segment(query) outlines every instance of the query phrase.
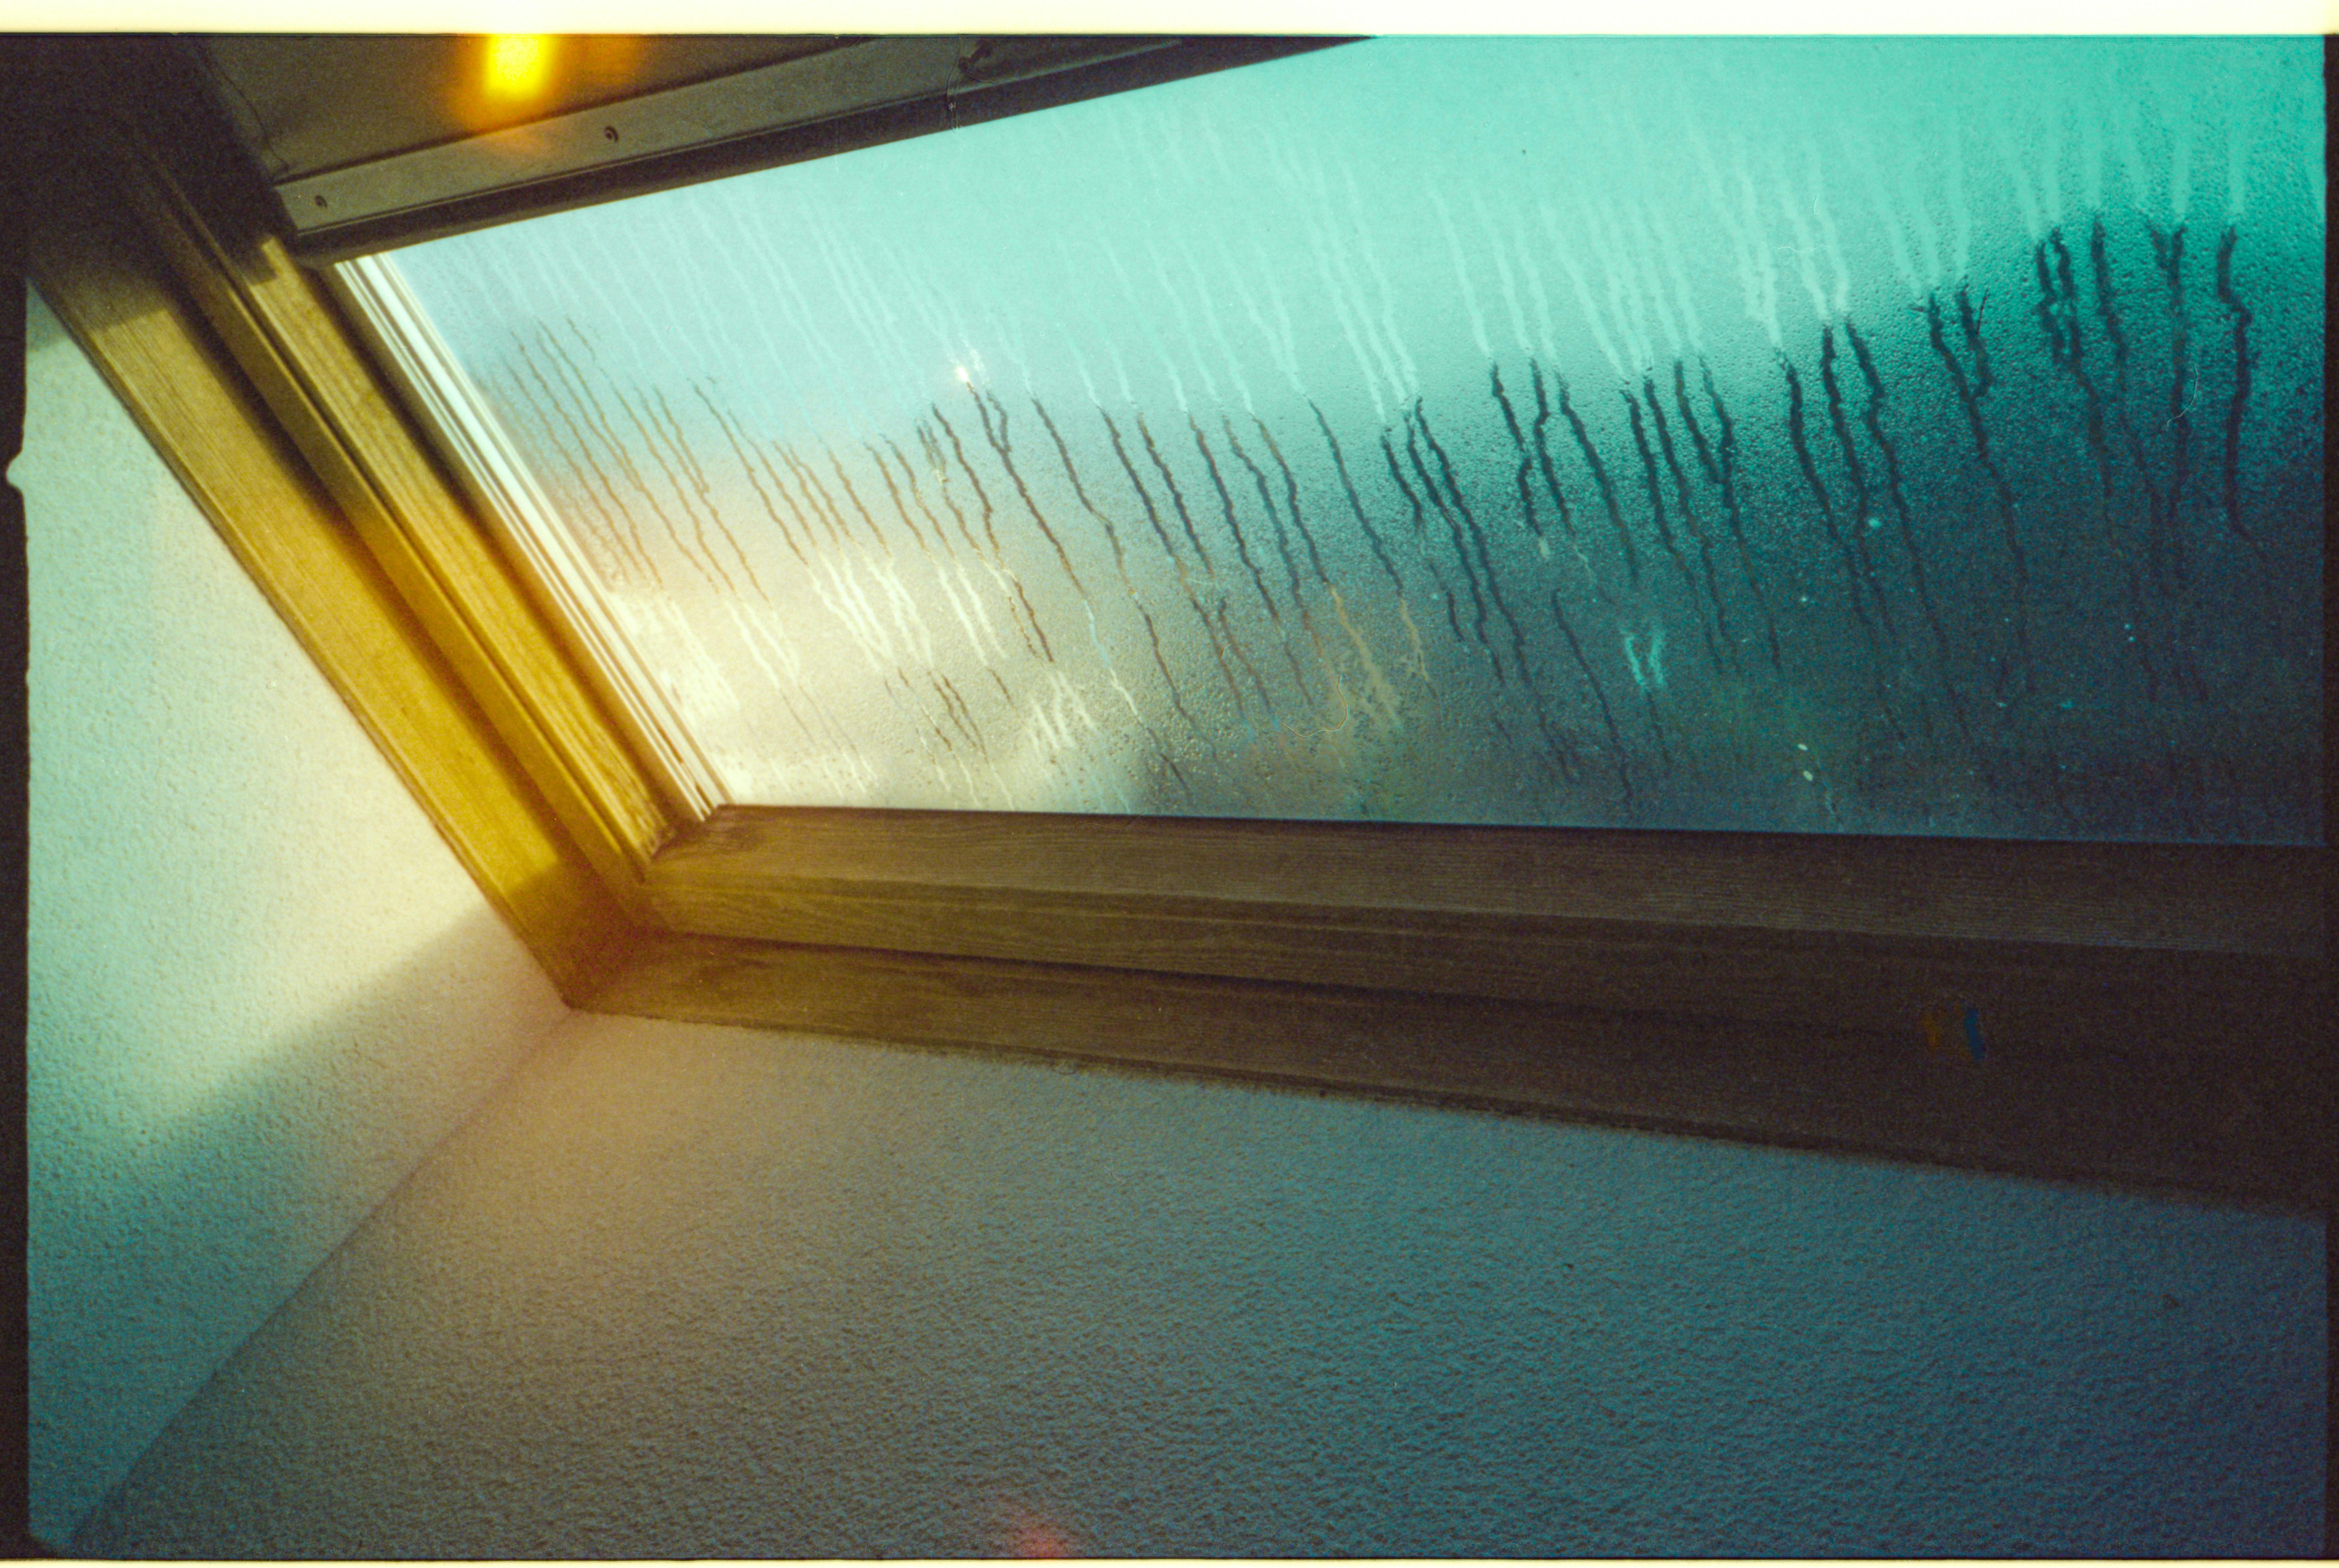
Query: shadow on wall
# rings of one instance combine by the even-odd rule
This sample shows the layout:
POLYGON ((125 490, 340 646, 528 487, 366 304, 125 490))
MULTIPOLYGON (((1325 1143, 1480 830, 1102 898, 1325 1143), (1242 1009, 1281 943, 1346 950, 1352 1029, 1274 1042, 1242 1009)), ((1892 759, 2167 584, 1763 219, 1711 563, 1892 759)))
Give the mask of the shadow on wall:
POLYGON ((1429 1109, 712 1027, 573 1015, 221 1372, 74 1541, 88 1554, 292 1557, 993 1556, 1061 1549, 1095 1555, 2220 1554, 2311 1552, 2320 1514, 2323 1235, 2319 1222, 1941 1171, 1429 1109))
MULTIPOLYGON (((143 1032, 153 1024, 77 987, 71 969, 35 976, 30 1033, 30 1463, 34 1530, 60 1548, 186 1402, 447 1132, 469 1114, 559 1013, 548 986, 499 921, 482 905, 370 979, 358 996, 258 1042, 236 1038, 238 1029, 270 1023, 262 989, 223 974, 210 996, 186 997, 161 1040, 143 1032)), ((249 968, 254 954, 213 953, 221 967, 249 968)))
POLYGON ((28 309, 26 449, 10 473, 25 496, 32 743, 27 952, 28 1337, 32 1524, 42 1540, 62 1543, 186 1401, 563 1011, 542 971, 494 916, 375 747, 38 296, 28 309))

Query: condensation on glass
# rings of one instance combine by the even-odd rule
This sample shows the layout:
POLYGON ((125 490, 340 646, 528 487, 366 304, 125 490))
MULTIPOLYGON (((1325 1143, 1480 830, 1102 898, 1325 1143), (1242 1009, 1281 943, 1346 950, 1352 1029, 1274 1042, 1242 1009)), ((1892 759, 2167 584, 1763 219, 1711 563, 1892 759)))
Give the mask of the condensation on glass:
POLYGON ((681 726, 726 799, 769 804, 2176 841, 2319 842, 2324 179, 2319 40, 1384 40, 413 247, 389 261, 624 646, 640 711, 681 726))

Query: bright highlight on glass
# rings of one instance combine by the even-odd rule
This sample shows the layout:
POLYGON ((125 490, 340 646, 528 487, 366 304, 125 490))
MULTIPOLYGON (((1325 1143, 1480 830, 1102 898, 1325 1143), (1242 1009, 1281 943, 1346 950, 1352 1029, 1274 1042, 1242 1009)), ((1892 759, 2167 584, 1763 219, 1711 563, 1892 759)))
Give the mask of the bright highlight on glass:
POLYGON ((2298 40, 1383 40, 416 247, 393 258, 490 433, 547 498, 546 548, 567 552, 631 662, 644 714, 684 728, 732 800, 760 803, 2224 842, 2318 840, 2324 182, 2319 42, 2298 40))

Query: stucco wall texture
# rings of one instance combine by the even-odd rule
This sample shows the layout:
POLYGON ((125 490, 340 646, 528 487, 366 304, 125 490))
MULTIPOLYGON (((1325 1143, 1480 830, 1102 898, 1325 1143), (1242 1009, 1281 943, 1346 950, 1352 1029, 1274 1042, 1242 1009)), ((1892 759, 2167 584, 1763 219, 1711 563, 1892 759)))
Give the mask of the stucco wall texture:
POLYGON ((1693 1140, 794 1036, 573 1014, 199 1395, 74 1544, 108 1556, 940 1556, 1057 1549, 1120 1555, 2304 1553, 2320 1543, 2324 1239, 2317 1221, 1693 1140))
POLYGON ((26 447, 9 472, 26 501, 31 649, 28 1022, 30 1471, 35 1532, 60 1545, 192 1392, 565 1011, 535 962, 499 922, 368 738, 37 295, 29 302, 26 447))
POLYGON ((34 525, 33 1342, 35 1488, 46 1530, 84 1553, 218 1558, 1124 1553, 2312 1553, 2321 1541, 2325 1237, 2320 1220, 1681 1139, 769 1033, 567 1014, 81 360, 36 306, 32 451, 17 467, 34 525))

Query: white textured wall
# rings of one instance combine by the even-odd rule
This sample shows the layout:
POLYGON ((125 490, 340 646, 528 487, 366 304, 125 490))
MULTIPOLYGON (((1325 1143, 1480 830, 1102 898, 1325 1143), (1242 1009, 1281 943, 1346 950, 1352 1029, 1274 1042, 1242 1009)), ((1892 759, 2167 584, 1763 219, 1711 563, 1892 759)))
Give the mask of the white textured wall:
POLYGON ((565 1011, 538 966, 496 917, 373 746, 37 296, 30 305, 26 448, 10 475, 27 500, 30 594, 29 1271, 32 1500, 35 1532, 59 1544, 192 1394, 565 1011))
POLYGON ((573 1015, 230 1363, 75 1543, 85 1553, 204 1556, 940 1555, 1059 1547, 1120 1554, 1505 1553, 2312 1554, 2321 1543, 2324 1360, 2323 1223, 2015 1181, 1518 1120, 728 1030, 573 1015))

